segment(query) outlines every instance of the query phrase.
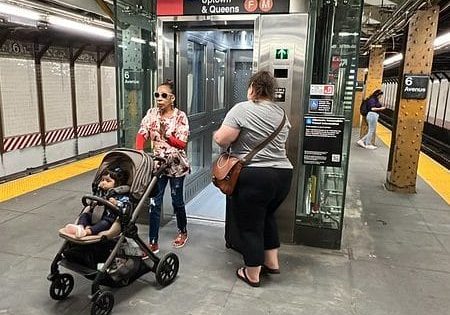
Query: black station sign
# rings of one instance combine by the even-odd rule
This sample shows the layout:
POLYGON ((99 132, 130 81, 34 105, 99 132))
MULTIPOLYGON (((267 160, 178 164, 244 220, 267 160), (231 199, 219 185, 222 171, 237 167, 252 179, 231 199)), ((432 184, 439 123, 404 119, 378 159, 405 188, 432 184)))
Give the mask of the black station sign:
POLYGON ((305 123, 303 149, 303 164, 327 166, 340 167, 342 160, 342 153, 343 137, 345 118, 343 117, 325 116, 305 116, 304 123, 305 123))
POLYGON ((404 74, 403 86, 402 97, 404 99, 425 99, 427 95, 427 91, 429 80, 429 75, 422 75, 404 74))
POLYGON ((157 16, 164 16, 191 15, 219 15, 242 14, 260 14, 283 13, 289 13, 289 8, 290 0, 157 0, 157 16))
POLYGON ((286 88, 276 88, 274 94, 274 101, 277 102, 285 102, 286 90, 286 88))
POLYGON ((129 69, 124 69, 123 76, 124 85, 125 89, 130 90, 137 90, 141 89, 142 77, 142 71, 138 71, 129 69))

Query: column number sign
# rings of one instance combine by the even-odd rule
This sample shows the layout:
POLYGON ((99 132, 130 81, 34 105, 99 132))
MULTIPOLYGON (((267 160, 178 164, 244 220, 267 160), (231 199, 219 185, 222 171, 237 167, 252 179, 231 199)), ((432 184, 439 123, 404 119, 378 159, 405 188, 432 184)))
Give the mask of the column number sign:
POLYGON ((429 75, 422 75, 404 74, 403 86, 402 97, 404 99, 425 99, 427 95, 427 91, 429 80, 429 75))

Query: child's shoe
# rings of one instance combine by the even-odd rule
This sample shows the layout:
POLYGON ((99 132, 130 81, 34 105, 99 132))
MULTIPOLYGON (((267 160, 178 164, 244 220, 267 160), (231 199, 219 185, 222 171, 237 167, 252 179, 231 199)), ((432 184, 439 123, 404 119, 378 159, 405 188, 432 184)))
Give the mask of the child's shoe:
POLYGON ((76 234, 76 233, 78 225, 74 224, 67 224, 65 227, 65 231, 69 234, 77 235, 76 234))
POLYGON ((81 238, 86 236, 87 235, 86 231, 82 225, 77 225, 77 229, 75 235, 77 238, 81 238))

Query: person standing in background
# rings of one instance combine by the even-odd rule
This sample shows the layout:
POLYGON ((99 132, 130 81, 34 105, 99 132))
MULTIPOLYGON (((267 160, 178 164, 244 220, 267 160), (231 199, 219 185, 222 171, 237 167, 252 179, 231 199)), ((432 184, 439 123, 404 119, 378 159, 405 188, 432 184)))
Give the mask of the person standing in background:
POLYGON ((172 244, 176 248, 180 248, 184 246, 188 240, 187 227, 187 220, 183 192, 183 188, 185 176, 190 172, 190 168, 185 149, 188 141, 189 133, 189 126, 186 114, 182 111, 175 107, 175 98, 173 82, 168 80, 157 87, 157 92, 153 93, 158 107, 150 108, 145 116, 142 120, 141 125, 136 137, 136 149, 143 150, 146 139, 153 143, 153 154, 167 159, 169 164, 163 175, 158 179, 156 187, 157 191, 155 197, 151 198, 150 203, 149 228, 149 248, 155 254, 159 252, 159 246, 158 241, 160 222, 161 210, 165 188, 170 183, 173 210, 176 216, 178 232, 172 244))
POLYGON ((383 111, 386 107, 380 103, 380 99, 383 94, 381 90, 377 89, 369 97, 366 102, 366 106, 367 114, 366 118, 368 126, 368 130, 367 134, 357 141, 358 145, 364 148, 373 150, 377 148, 377 147, 371 144, 372 139, 376 134, 376 128, 379 115, 378 112, 383 111))

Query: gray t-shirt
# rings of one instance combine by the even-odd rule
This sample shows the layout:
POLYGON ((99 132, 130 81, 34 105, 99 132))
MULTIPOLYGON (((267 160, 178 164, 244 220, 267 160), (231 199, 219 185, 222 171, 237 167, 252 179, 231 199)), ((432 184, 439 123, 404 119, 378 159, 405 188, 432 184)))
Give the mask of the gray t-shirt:
MULTIPOLYGON (((222 124, 233 128, 240 129, 240 133, 237 139, 231 146, 231 152, 236 155, 242 158, 258 145, 270 136, 278 127, 282 121, 284 112, 281 107, 269 101, 262 101, 256 102, 250 101, 246 101, 237 104, 231 108, 224 120, 222 124)), ((292 168, 292 165, 287 157, 285 145, 291 125, 287 118, 283 127, 276 137, 255 155, 251 160, 248 165, 253 167, 292 168)))

